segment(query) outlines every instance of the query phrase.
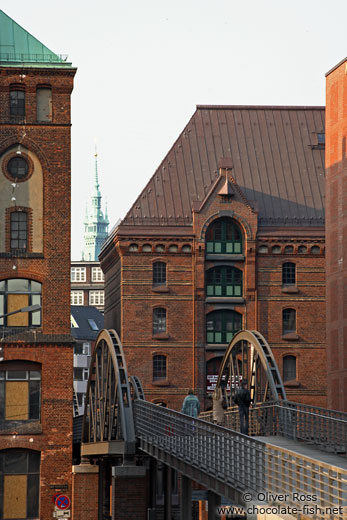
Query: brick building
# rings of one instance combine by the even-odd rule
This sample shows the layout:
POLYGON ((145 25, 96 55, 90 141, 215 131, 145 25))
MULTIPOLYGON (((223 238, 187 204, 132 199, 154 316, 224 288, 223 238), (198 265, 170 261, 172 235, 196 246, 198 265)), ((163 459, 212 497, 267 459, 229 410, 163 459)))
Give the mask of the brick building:
POLYGON ((326 235, 327 246, 326 265, 326 272, 327 288, 326 292, 327 304, 327 356, 328 378, 328 406, 332 408, 347 411, 347 260, 347 144, 347 59, 344 59, 326 74, 326 129, 327 139, 326 162, 326 235))
POLYGON ((96 307, 99 311, 103 312, 104 308, 104 276, 99 261, 82 261, 72 261, 70 273, 71 279, 71 291, 70 298, 71 306, 91 306, 96 307))
POLYGON ((0 10, 0 298, 0 326, 4 359, 0 367, 0 518, 30 518, 51 519, 54 508, 51 495, 62 492, 71 495, 73 342, 70 333, 70 99, 76 70, 66 61, 51 51, 0 10))
POLYGON ((269 342, 285 382, 289 399, 324 406, 326 402, 324 231, 324 107, 284 107, 198 106, 195 113, 121 223, 112 231, 99 256, 105 276, 105 326, 120 331, 130 373, 139 376, 144 385, 147 399, 179 408, 186 392, 192 386, 203 399, 207 394, 206 376, 217 374, 223 354, 234 333, 241 328, 259 330, 269 342))

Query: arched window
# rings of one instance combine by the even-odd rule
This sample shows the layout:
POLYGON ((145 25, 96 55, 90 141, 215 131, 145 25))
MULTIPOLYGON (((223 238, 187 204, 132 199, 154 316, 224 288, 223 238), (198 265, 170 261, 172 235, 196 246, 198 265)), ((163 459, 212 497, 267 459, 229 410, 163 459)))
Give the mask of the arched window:
POLYGON ((296 332, 296 311, 295 309, 287 308, 282 311, 282 319, 283 335, 296 332))
POLYGON ((282 283, 284 286, 295 285, 296 283, 296 267, 295 263, 289 262, 287 262, 282 265, 282 283))
POLYGON ((0 316, 6 315, 12 313, 13 314, 0 318, 0 324, 9 327, 16 327, 41 326, 41 309, 34 312, 15 312, 33 305, 41 305, 41 283, 32 280, 18 278, 14 279, 0 280, 0 316))
POLYGON ((165 355, 154 355, 153 358, 153 381, 155 381, 162 380, 167 378, 167 359, 165 355))
POLYGON ((36 94, 36 116, 38 122, 47 122, 52 121, 52 92, 51 88, 47 87, 38 87, 36 94))
POLYGON ((297 357, 290 355, 283 357, 283 380, 284 382, 297 379, 296 378, 296 358, 297 357))
POLYGON ((27 251, 28 245, 28 215, 26 211, 13 211, 10 215, 10 245, 11 251, 18 250, 27 251))
POLYGON ((41 383, 41 364, 21 361, 13 361, 11 362, 3 362, 0 366, 0 421, 1 429, 7 428, 12 425, 14 428, 25 421, 40 421, 41 383))
POLYGON ((220 267, 215 267, 207 271, 206 276, 206 296, 216 296, 233 297, 242 296, 242 271, 233 267, 227 266, 220 267))
POLYGON ((17 449, 7 449, 0 451, 0 506, 1 518, 6 519, 12 518, 21 519, 39 518, 40 463, 40 452, 31 450, 17 449))
POLYGON ((153 265, 153 287, 157 286, 166 285, 166 267, 167 267, 165 262, 159 262, 154 262, 153 265))
POLYGON ((207 343, 216 344, 225 344, 230 342, 237 331, 241 330, 242 320, 242 315, 232 310, 218 310, 210 313, 206 316, 206 333, 207 343))
POLYGON ((228 218, 222 218, 213 222, 208 228, 206 234, 206 252, 209 254, 238 254, 242 253, 242 236, 240 228, 236 225, 232 219, 228 218))
POLYGON ((166 309, 164 308, 155 308, 153 311, 153 334, 158 334, 167 332, 166 331, 167 326, 166 319, 166 309))
POLYGON ((10 116, 12 116, 20 118, 25 116, 25 93, 24 89, 20 89, 20 87, 13 87, 10 91, 10 116))

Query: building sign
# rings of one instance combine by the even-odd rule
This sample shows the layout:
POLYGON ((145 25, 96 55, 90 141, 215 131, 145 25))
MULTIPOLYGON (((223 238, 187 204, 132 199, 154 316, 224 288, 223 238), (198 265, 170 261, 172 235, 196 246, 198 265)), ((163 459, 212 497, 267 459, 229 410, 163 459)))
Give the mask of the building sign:
MULTIPOLYGON (((219 375, 217 374, 208 374, 206 377, 206 391, 207 393, 211 393, 215 390, 219 375)), ((238 387, 242 380, 242 376, 232 376, 232 388, 238 387), (236 384, 235 386, 234 380, 235 379, 236 384)), ((231 388, 230 383, 230 378, 227 383, 226 390, 228 392, 230 392, 231 388)))

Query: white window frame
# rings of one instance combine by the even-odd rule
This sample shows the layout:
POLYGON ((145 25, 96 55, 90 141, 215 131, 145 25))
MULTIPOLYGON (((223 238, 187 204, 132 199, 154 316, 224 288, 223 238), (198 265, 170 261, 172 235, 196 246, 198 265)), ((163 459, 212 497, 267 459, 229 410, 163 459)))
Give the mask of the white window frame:
POLYGON ((70 303, 72 306, 77 305, 83 305, 84 295, 84 291, 82 290, 72 290, 70 294, 70 303))
POLYGON ((71 282, 85 282, 86 280, 86 268, 84 267, 71 267, 71 282))
POLYGON ((92 290, 90 291, 89 292, 89 304, 90 306, 101 305, 103 306, 104 304, 104 291, 102 290, 92 290))
POLYGON ((90 356, 90 342, 83 342, 82 351, 84 355, 86 355, 90 356))
POLYGON ((104 274, 101 268, 99 267, 92 267, 92 282, 104 282, 104 274))

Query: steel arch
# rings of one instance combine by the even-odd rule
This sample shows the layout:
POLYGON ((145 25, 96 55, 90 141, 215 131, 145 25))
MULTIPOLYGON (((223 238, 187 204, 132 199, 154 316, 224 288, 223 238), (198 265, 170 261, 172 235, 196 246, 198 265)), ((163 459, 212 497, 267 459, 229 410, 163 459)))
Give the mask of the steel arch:
POLYGON ((135 447, 135 432, 132 405, 131 391, 127 371, 125 357, 120 339, 115 330, 109 330, 103 329, 98 335, 90 366, 89 378, 87 388, 82 437, 84 443, 98 443, 116 441, 124 441, 124 454, 133 454, 135 447))
POLYGON ((224 377, 230 378, 231 390, 231 398, 236 389, 236 383, 243 376, 244 370, 244 364, 246 364, 247 372, 250 376, 249 386, 251 394, 252 402, 257 402, 257 389, 258 385, 257 376, 261 364, 265 373, 266 379, 262 400, 263 401, 271 399, 277 401, 281 399, 286 399, 286 392, 274 357, 270 347, 265 339, 258 331, 242 330, 235 335, 229 345, 226 351, 222 361, 216 386, 220 387, 224 377), (237 356, 241 354, 242 373, 240 375, 239 363, 237 356), (244 343, 248 343, 246 349, 244 343), (249 357, 249 350, 252 352, 249 357), (249 345, 254 348, 249 349, 249 345), (270 389, 271 397, 269 394, 270 389))

